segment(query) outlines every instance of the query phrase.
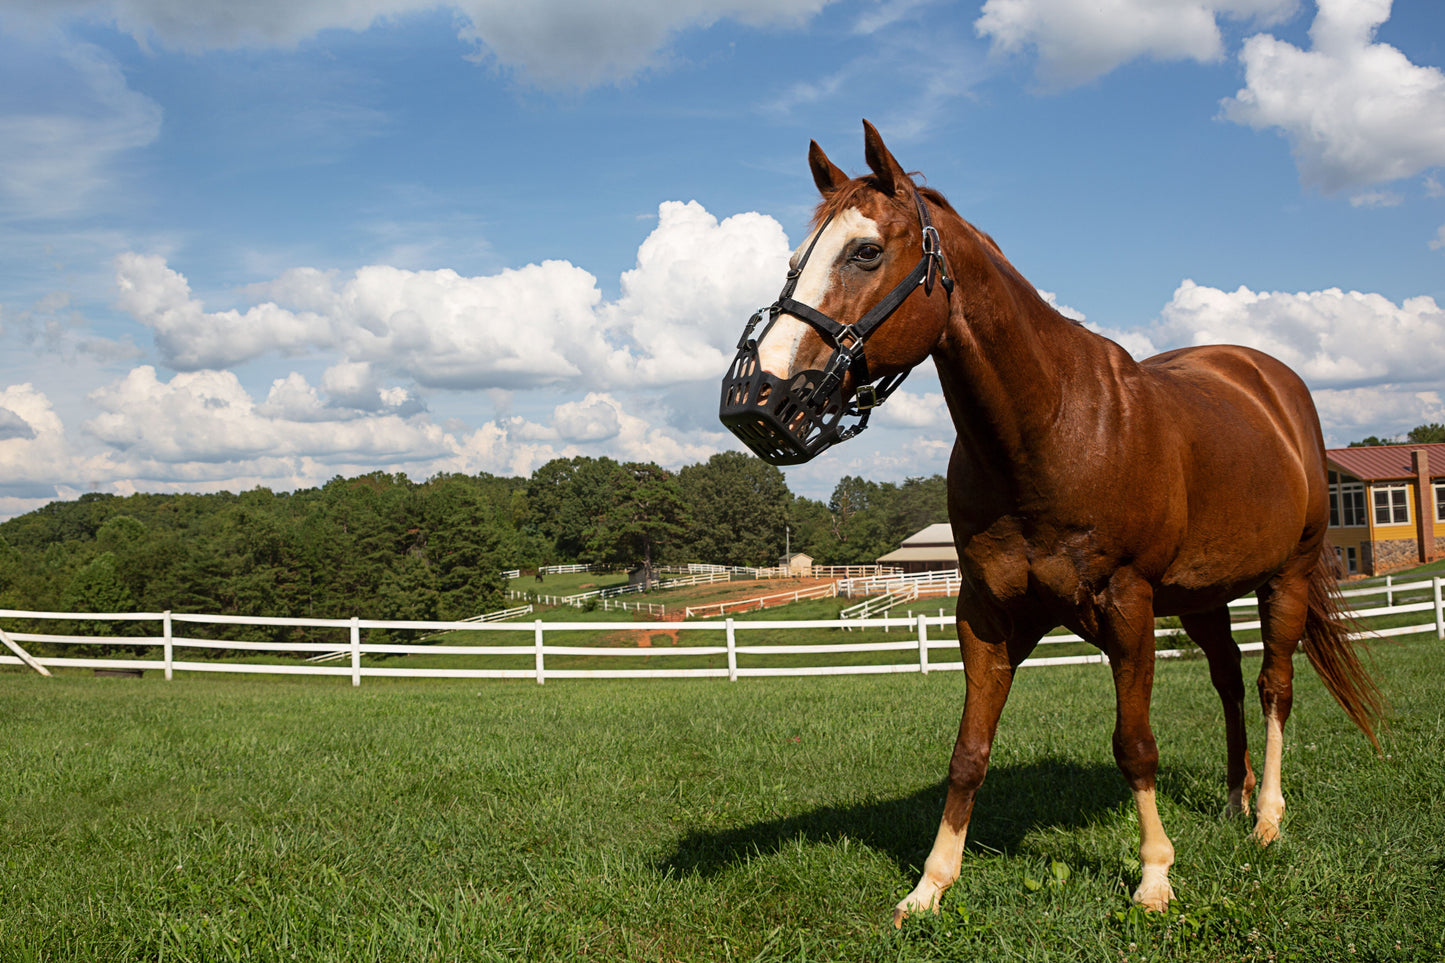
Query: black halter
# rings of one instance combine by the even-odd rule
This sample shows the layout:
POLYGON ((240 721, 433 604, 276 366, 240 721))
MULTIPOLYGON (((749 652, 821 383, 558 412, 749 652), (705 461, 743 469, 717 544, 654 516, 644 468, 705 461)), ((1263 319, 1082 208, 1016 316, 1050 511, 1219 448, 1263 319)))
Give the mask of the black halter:
POLYGON ((921 285, 929 295, 938 280, 950 296, 955 283, 948 275, 937 230, 932 226, 926 205, 915 187, 912 192, 922 230, 922 256, 913 270, 853 325, 841 324, 791 296, 817 242, 832 220, 832 214, 822 223, 798 264, 790 270, 777 301, 752 315, 738 344, 738 353, 723 380, 719 419, 754 452, 771 464, 784 465, 804 463, 832 445, 852 437, 866 428, 871 411, 884 401, 903 381, 908 371, 872 381, 864 349, 867 338, 921 285), (813 327, 834 350, 823 369, 799 372, 785 381, 762 369, 757 346, 783 313, 794 316, 813 327), (842 376, 851 370, 855 387, 854 398, 845 403, 842 397, 842 376), (859 420, 847 428, 840 425, 843 415, 857 415, 859 420), (766 314, 767 324, 756 340, 750 335, 766 314))

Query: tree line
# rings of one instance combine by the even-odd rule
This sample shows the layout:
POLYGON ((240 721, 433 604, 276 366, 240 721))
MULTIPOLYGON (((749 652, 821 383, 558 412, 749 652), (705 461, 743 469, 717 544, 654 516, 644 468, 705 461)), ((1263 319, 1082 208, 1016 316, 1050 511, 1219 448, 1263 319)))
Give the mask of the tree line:
POLYGON ((1435 423, 1418 425, 1404 435, 1391 438, 1382 438, 1372 435, 1358 441, 1351 441, 1347 447, 1357 447, 1395 445, 1415 445, 1437 443, 1445 443, 1445 424, 1435 423))
MULTIPOLYGON (((76 612, 164 611, 289 617, 453 620, 505 607, 503 570, 580 562, 612 567, 700 562, 752 566, 775 565, 787 546, 828 565, 871 562, 926 525, 946 519, 945 479, 938 475, 895 483, 844 476, 827 502, 794 496, 779 470, 749 455, 729 451, 672 473, 656 464, 580 456, 550 460, 529 478, 447 474, 420 481, 382 472, 332 480, 317 488, 277 493, 263 487, 237 494, 88 494, 0 522, 0 608, 76 612)), ((314 638, 303 630, 226 627, 230 638, 314 638)), ((155 631, 121 623, 100 631, 119 634, 155 631)))

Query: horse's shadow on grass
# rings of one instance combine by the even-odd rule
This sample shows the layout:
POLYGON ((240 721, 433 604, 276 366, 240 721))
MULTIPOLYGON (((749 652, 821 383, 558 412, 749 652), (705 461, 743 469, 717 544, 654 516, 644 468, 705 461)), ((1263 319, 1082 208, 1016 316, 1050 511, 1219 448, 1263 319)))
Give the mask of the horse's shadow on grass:
MULTIPOLYGON (((942 814, 947 783, 939 782, 906 796, 846 806, 824 806, 806 813, 731 829, 692 832, 683 837, 658 867, 665 871, 706 876, 720 873, 754 856, 771 854, 796 841, 827 842, 848 838, 889 856, 903 871, 919 870, 942 814)), ((1029 832, 1039 827, 1080 828, 1131 798, 1117 768, 1108 764, 1086 765, 1063 759, 1047 759, 1032 763, 992 767, 977 797, 968 834, 969 847, 1008 853, 1018 849, 1029 832)))

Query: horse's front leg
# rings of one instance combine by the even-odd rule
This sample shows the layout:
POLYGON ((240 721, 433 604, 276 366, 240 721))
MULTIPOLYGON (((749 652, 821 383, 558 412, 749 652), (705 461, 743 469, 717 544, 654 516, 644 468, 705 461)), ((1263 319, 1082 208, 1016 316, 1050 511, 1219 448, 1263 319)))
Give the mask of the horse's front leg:
POLYGON ((1173 845, 1164 830, 1157 809, 1155 784, 1158 762, 1158 751, 1149 720, 1155 657, 1154 649, 1152 589, 1144 582, 1121 583, 1117 576, 1109 602, 1100 613, 1101 643, 1109 658, 1116 691, 1116 724, 1113 736, 1114 757, 1130 788, 1135 801, 1140 832, 1141 883, 1132 898, 1149 910, 1164 911, 1174 896, 1167 876, 1174 859, 1173 845))
POLYGON ((987 643, 977 637, 966 620, 960 617, 958 628, 967 686, 964 711, 949 767, 947 796, 939 828, 918 885, 895 907, 894 925, 899 927, 910 912, 936 909, 944 891, 958 878, 975 795, 984 778, 999 717, 1010 690, 1015 666, 1026 657, 1036 641, 1015 648, 1012 658, 1008 643, 987 643))

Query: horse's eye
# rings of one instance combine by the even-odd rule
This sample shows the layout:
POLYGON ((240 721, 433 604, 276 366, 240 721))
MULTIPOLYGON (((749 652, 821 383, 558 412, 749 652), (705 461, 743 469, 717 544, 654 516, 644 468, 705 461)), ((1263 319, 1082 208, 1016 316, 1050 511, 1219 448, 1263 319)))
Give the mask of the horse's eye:
POLYGON ((854 260, 865 263, 870 263, 878 260, 881 256, 883 252, 880 246, 873 244, 864 244, 858 248, 854 255, 854 260))

